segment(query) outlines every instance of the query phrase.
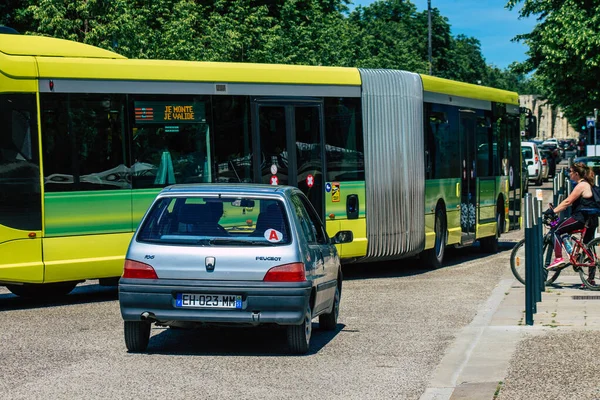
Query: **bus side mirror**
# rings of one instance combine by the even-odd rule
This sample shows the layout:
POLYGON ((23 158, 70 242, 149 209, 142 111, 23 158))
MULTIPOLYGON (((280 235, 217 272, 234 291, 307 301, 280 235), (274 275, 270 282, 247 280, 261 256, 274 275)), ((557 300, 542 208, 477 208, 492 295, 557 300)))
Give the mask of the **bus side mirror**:
POLYGON ((339 231, 335 236, 331 238, 331 244, 338 244, 349 243, 353 241, 353 232, 351 231, 339 231))
POLYGON ((537 136, 537 117, 533 115, 529 114, 525 116, 525 136, 528 138, 533 138, 537 136))

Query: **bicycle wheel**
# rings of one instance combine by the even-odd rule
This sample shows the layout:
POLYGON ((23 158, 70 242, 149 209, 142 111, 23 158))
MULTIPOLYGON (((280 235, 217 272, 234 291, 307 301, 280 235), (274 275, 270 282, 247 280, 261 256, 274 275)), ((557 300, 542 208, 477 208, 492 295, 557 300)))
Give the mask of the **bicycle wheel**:
MULTIPOLYGON (((525 254, 525 239, 523 239, 517 243, 511 252, 510 260, 512 272, 516 279, 523 284, 525 284, 526 275, 525 272, 526 259, 525 254)), ((552 284, 558 277, 561 271, 553 271, 553 273, 548 279, 548 272, 546 268, 554 259, 553 245, 551 245, 551 241, 546 241, 543 248, 543 258, 544 262, 542 266, 542 274, 544 277, 546 285, 552 284)))
POLYGON ((517 280, 523 284, 525 284, 525 239, 522 239, 516 244, 511 252, 510 261, 511 269, 513 274, 517 280))
POLYGON ((597 267, 599 263, 600 249, 600 238, 595 238, 587 244, 588 251, 594 256, 595 261, 595 265, 591 267, 586 267, 584 266, 579 268, 579 274, 582 282, 588 289, 596 291, 600 290, 600 279, 596 280, 596 273, 597 267))

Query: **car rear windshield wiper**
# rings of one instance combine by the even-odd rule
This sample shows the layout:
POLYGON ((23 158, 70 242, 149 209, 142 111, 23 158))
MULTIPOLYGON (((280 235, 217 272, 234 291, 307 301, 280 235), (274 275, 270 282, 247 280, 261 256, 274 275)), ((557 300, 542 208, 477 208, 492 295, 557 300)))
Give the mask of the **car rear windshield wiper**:
POLYGON ((224 245, 228 244, 243 245, 258 246, 256 245, 265 246, 272 246, 276 244, 267 241, 253 240, 243 240, 232 238, 213 238, 211 239, 206 239, 208 244, 213 245, 224 245))

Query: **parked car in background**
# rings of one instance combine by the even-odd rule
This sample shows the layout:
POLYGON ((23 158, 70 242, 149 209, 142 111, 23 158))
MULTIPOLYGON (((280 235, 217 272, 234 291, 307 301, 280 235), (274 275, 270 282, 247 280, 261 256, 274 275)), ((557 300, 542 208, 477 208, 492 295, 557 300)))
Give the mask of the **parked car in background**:
POLYGON ((581 162, 588 166, 592 168, 593 172, 597 175, 599 175, 600 173, 600 156, 587 156, 583 157, 576 157, 573 162, 581 162))
POLYGON ((522 180, 522 188, 523 194, 528 193, 529 189, 529 184, 528 169, 524 160, 523 159, 522 166, 521 176, 522 180))
POLYGON ((544 182, 548 181, 549 177, 554 175, 556 167, 556 162, 551 150, 543 148, 539 148, 542 164, 542 179, 544 182), (553 170, 552 174, 549 173, 552 168, 553 170))
POLYGON ((535 143, 531 142, 522 142, 521 145, 522 153, 522 157, 528 169, 528 174, 529 180, 534 181, 537 186, 542 185, 542 166, 541 159, 538 147, 535 143))
POLYGON ((218 184, 173 185, 161 191, 142 220, 131 241, 126 257, 123 275, 119 282, 119 302, 124 324, 124 336, 127 349, 132 352, 144 351, 148 347, 151 324, 186 329, 213 323, 242 326, 277 325, 286 327, 288 345, 292 353, 305 353, 309 350, 313 318, 318 317, 320 329, 336 330, 342 288, 342 274, 340 261, 335 245, 352 241, 352 231, 342 231, 330 240, 321 220, 309 201, 299 189, 287 186, 218 184))
POLYGON ((564 153, 563 149, 559 146, 553 143, 545 143, 537 147, 541 150, 546 150, 550 152, 555 162, 555 163, 559 163, 564 157, 564 153))

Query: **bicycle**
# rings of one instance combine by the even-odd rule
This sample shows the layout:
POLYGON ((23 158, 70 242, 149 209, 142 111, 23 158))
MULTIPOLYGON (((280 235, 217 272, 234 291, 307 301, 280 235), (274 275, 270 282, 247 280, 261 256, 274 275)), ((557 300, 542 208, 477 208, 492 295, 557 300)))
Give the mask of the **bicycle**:
MULTIPOLYGON (((547 271, 547 266, 551 264, 555 258, 554 247, 554 237, 553 232, 560 222, 558 217, 553 218, 545 215, 542 222, 550 229, 543 235, 543 248, 542 253, 543 257, 542 272, 546 286, 553 284, 561 273, 563 269, 572 266, 575 272, 578 272, 583 285, 589 289, 595 291, 600 290, 600 279, 597 284, 595 280, 595 275, 600 255, 600 238, 596 238, 592 240, 586 245, 582 242, 588 228, 587 222, 583 228, 569 233, 573 243, 573 250, 569 253, 561 242, 563 252, 569 255, 569 262, 562 265, 552 271, 547 271), (549 278, 549 272, 553 272, 549 278)), ((512 273, 519 282, 525 285, 525 239, 521 239, 515 246, 511 252, 510 260, 512 273)))

